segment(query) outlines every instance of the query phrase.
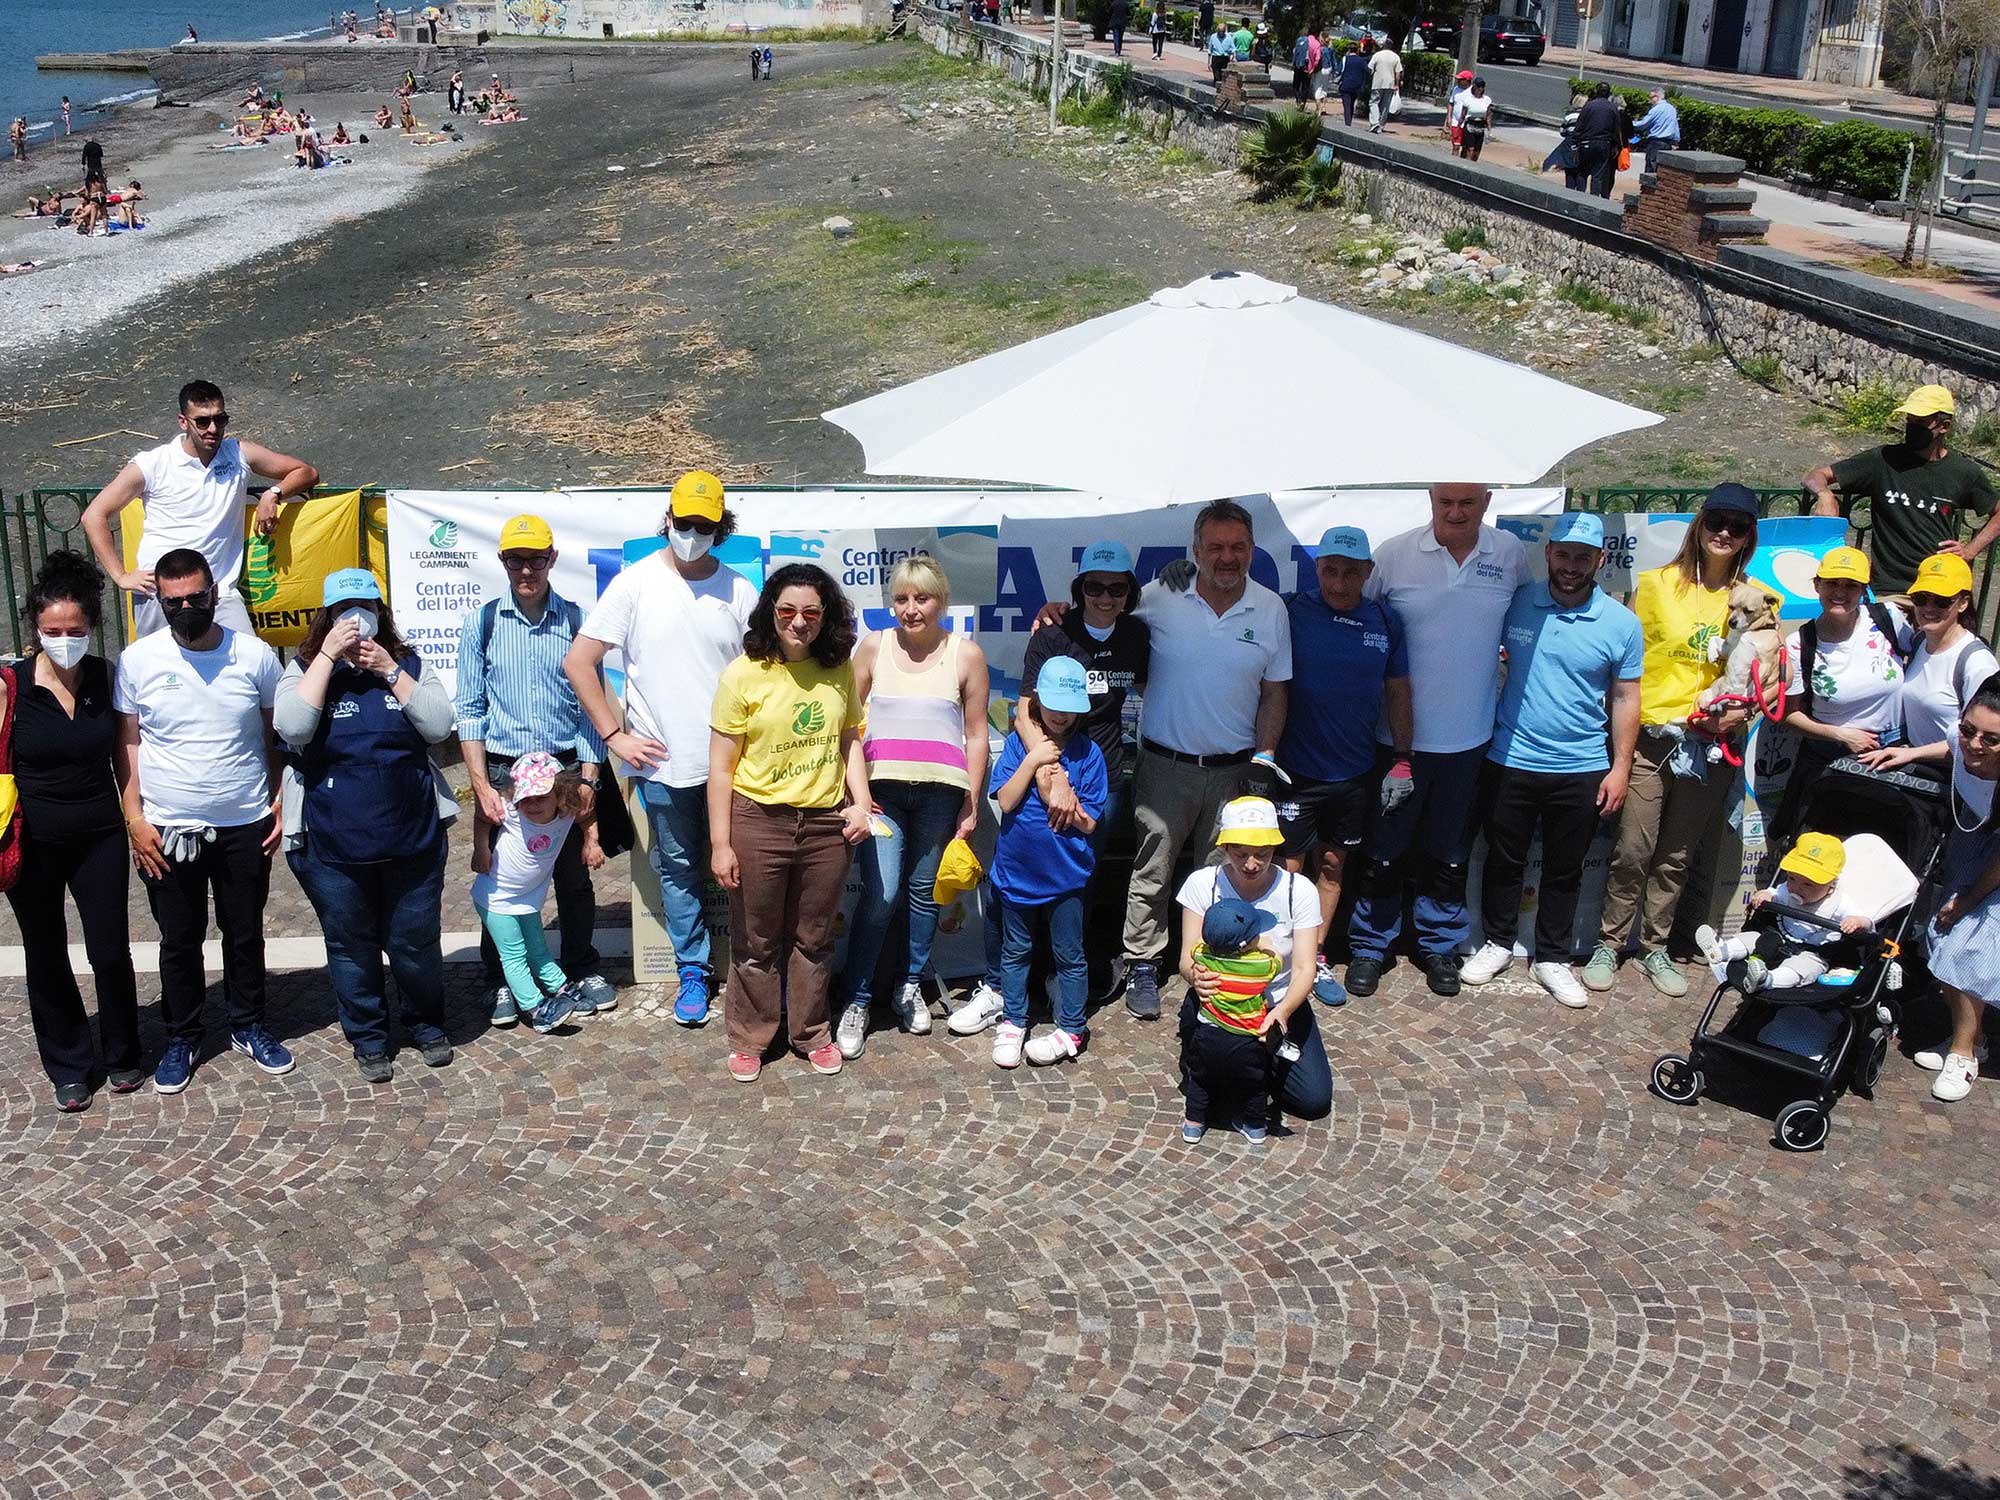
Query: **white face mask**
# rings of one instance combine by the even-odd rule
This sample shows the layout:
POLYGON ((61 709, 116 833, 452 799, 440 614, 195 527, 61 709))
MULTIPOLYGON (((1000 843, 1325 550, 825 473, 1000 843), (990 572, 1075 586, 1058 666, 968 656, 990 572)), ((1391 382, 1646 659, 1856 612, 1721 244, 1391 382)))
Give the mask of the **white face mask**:
POLYGON ((344 610, 337 618, 336 624, 352 620, 358 627, 360 640, 374 640, 378 632, 378 621, 374 611, 358 604, 344 610))
POLYGON ((1101 642, 1108 641, 1116 626, 1098 627, 1090 624, 1086 621, 1084 627, 1088 635, 1094 640, 1101 642))
POLYGON ((692 563, 705 555, 711 550, 714 540, 713 533, 706 534, 671 526, 669 533, 669 541, 674 556, 683 563, 692 563))
POLYGON ((89 637, 65 635, 55 636, 38 633, 38 639, 42 650, 55 665, 64 669, 74 668, 89 651, 89 637))

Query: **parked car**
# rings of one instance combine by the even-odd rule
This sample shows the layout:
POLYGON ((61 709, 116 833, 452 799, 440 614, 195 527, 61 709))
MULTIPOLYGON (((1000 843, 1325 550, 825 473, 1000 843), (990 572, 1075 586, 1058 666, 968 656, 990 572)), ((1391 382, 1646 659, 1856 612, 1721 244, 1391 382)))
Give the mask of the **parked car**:
POLYGON ((1357 9, 1348 15, 1345 22, 1335 31, 1337 37, 1357 44, 1365 38, 1372 38, 1377 45, 1385 45, 1389 42, 1388 17, 1384 12, 1365 9, 1357 9))
POLYGON ((1525 61, 1531 66, 1540 64, 1548 43, 1541 27, 1536 21, 1524 16, 1508 14, 1484 16, 1481 26, 1477 57, 1483 62, 1525 61))
POLYGON ((1411 34, 1424 49, 1456 53, 1462 29, 1460 19, 1457 15, 1436 14, 1422 17, 1414 24, 1411 34))

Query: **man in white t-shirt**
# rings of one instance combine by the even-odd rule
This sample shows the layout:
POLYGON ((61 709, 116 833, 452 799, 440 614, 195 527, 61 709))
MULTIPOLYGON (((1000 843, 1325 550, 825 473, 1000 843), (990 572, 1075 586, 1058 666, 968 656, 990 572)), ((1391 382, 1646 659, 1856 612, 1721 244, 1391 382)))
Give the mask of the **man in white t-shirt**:
POLYGON ((564 668, 587 717, 609 750, 643 779, 641 791, 651 827, 651 861, 661 881, 662 903, 680 977, 674 1018, 686 1027, 706 1024, 711 993, 710 939, 702 907, 709 862, 707 796, 710 709, 724 668, 742 653, 743 636, 759 590, 710 552, 737 529, 719 478, 694 470, 675 482, 663 531, 669 546, 623 569, 604 591, 568 652, 564 668), (625 682, 624 723, 601 683, 600 665, 611 648, 621 652, 625 682))
POLYGON ((251 442, 226 437, 229 419, 222 390, 206 380, 184 384, 178 396, 180 437, 135 456, 95 497, 82 515, 82 526, 99 563, 120 588, 134 595, 135 628, 142 637, 160 629, 167 623, 155 598, 157 561, 172 549, 187 548, 203 554, 218 585, 217 618, 227 627, 250 636, 255 630, 235 583, 241 574, 245 543, 243 513, 252 473, 276 481, 258 501, 255 524, 260 535, 267 535, 276 527, 279 505, 308 498, 320 477, 311 465, 251 442), (111 523, 134 500, 144 501, 144 521, 134 569, 127 571, 111 523))
POLYGON ((262 915, 268 893, 270 858, 279 840, 278 767, 270 720, 281 669, 274 651, 252 634, 223 627, 216 619, 217 582, 201 552, 181 547, 156 559, 155 584, 169 628, 131 643, 119 657, 113 694, 118 720, 118 773, 134 860, 160 931, 159 970, 168 1041, 154 1078, 157 1092, 178 1093, 190 1078, 203 1037, 204 953, 211 891, 220 934, 231 1046, 269 1074, 289 1072, 292 1055, 265 1030, 266 987, 262 915))
POLYGON ((1391 754, 1386 726, 1378 731, 1378 763, 1385 772, 1379 819, 1369 841, 1349 933, 1351 958, 1346 988, 1355 996, 1373 994, 1401 934, 1405 886, 1414 877, 1418 886, 1413 911, 1421 965, 1434 994, 1458 994, 1460 952, 1469 936, 1465 872, 1474 835, 1477 793, 1495 723, 1503 625, 1516 590, 1531 577, 1528 553, 1518 537, 1483 525, 1492 491, 1478 483, 1431 486, 1432 523, 1392 538, 1377 549, 1365 595, 1391 607, 1404 623, 1414 714, 1413 754, 1406 760, 1391 754))
POLYGON ((1371 133, 1383 133, 1390 116, 1392 100, 1399 90, 1403 77, 1402 59, 1394 49, 1385 43, 1372 52, 1369 63, 1369 79, 1373 102, 1371 133))

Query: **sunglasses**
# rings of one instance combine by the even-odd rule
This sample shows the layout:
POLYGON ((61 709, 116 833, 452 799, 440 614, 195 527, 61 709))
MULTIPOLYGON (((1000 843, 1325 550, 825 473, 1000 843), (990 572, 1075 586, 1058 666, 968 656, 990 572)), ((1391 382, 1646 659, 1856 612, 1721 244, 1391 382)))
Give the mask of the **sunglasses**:
POLYGON ((192 607, 199 607, 212 603, 215 597, 215 589, 211 587, 177 598, 159 597, 158 602, 164 614, 172 616, 192 607))
POLYGON ((1129 592, 1129 582, 1122 580, 1110 582, 1087 581, 1082 584, 1082 591, 1087 597, 1096 598, 1107 597, 1119 599, 1125 598, 1129 592))
POLYGON ((1962 721, 1957 729, 1962 740, 1969 746, 1982 749, 2000 749, 2000 734, 1976 730, 1962 721))
POLYGON ((1956 608, 1960 595, 1946 597, 1925 593, 1917 593, 1910 596, 1913 607, 1919 610, 1946 610, 1956 608))
POLYGON ((1709 512, 1703 517, 1703 526, 1716 535, 1746 536, 1754 529, 1755 523, 1753 519, 1737 513, 1709 512))
POLYGON ((501 556, 503 568, 510 572, 531 572, 544 570, 552 566, 553 558, 550 554, 518 554, 508 553, 501 556))
POLYGON ((190 416, 182 418, 192 427, 203 430, 211 429, 221 431, 229 425, 230 419, 228 413, 217 413, 212 415, 190 416))
POLYGON ((798 607, 781 605, 776 607, 774 612, 777 620, 788 623, 797 620, 809 624, 817 624, 823 617, 823 609, 816 607, 798 607))
POLYGON ((719 528, 716 523, 703 519, 685 519, 676 517, 671 521, 674 530, 704 536, 710 536, 715 534, 719 528))

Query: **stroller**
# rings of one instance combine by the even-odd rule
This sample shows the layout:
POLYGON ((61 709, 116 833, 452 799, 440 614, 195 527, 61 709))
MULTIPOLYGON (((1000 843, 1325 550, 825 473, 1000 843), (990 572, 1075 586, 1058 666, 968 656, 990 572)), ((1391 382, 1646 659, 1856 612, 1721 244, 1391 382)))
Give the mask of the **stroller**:
MULTIPOLYGON (((1686 1054, 1670 1053, 1655 1060, 1651 1088, 1669 1102, 1693 1106, 1707 1087, 1706 1069, 1721 1059, 1747 1061, 1787 1079, 1804 1080, 1811 1093, 1787 1104, 1776 1114, 1774 1140, 1781 1149, 1806 1152, 1824 1144, 1833 1103, 1849 1087, 1872 1094, 1901 1021, 1897 995, 1916 953, 1904 949, 1919 912, 1928 910, 1931 880, 1942 849, 1943 787, 1919 775, 1873 771, 1845 757, 1823 771, 1807 795, 1802 825, 1843 839, 1849 855, 1838 886, 1851 905, 1872 917, 1872 929, 1841 938, 1822 951, 1833 966, 1815 984, 1743 994, 1721 971, 1686 1054), (1740 997, 1726 1025, 1713 1025, 1725 997, 1740 997)), ((1774 899, 1751 916, 1753 930, 1784 916, 1837 930, 1838 925, 1774 899)))

